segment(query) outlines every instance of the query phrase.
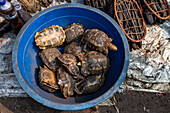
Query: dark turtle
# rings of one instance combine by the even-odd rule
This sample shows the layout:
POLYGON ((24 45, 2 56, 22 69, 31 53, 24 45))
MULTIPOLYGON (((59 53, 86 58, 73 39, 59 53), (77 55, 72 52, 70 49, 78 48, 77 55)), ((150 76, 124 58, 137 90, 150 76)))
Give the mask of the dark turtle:
POLYGON ((61 66, 58 70, 57 77, 58 83, 62 92, 62 94, 63 94, 65 98, 67 98, 73 95, 74 93, 75 82, 76 82, 72 77, 72 76, 67 73, 61 66))
POLYGON ((75 84, 75 90, 77 94, 90 93, 95 92, 100 89, 103 85, 105 80, 104 74, 102 74, 98 75, 88 76, 86 79, 82 80, 79 82, 75 84))
POLYGON ((76 23, 74 23, 64 28, 66 36, 66 43, 69 43, 75 40, 79 40, 80 37, 81 39, 81 37, 84 33, 84 28, 82 24, 76 23))
POLYGON ((73 55, 79 58, 80 59, 82 59, 85 54, 82 49, 82 48, 79 43, 74 41, 74 42, 71 43, 65 47, 64 52, 64 53, 68 53, 73 55))
POLYGON ((54 1, 52 0, 38 0, 40 5, 43 7, 47 7, 54 1))
POLYGON ((39 54, 44 64, 50 69, 54 71, 58 69, 59 67, 59 65, 56 59, 57 57, 61 57, 62 55, 57 48, 47 48, 49 49, 45 49, 40 53, 39 54))
POLYGON ((57 82, 56 77, 53 71, 49 70, 45 65, 43 69, 40 65, 39 78, 38 76, 40 87, 41 85, 41 88, 45 90, 50 92, 54 92, 59 89, 57 82))
POLYGON ((77 65, 77 61, 76 57, 71 54, 64 53, 62 56, 63 57, 58 57, 58 59, 62 64, 67 71, 72 75, 74 75, 72 76, 76 79, 84 79, 84 77, 80 75, 79 67, 77 65))
POLYGON ((106 5, 106 0, 84 0, 85 5, 87 5, 101 10, 105 12, 106 12, 107 8, 106 9, 107 3, 106 5))
POLYGON ((84 49, 82 49, 86 51, 86 46, 90 48, 91 49, 95 50, 99 50, 100 52, 104 52, 107 56, 108 54, 108 48, 114 51, 118 50, 117 49, 117 47, 111 43, 112 39, 107 36, 104 32, 97 29, 90 29, 86 30, 84 34, 83 41, 82 41, 85 45, 84 44, 84 49))
MULTIPOLYGON (((64 2, 65 0, 57 0, 57 1, 60 5, 60 2, 64 2)), ((71 3, 71 0, 66 0, 66 1, 67 3, 71 3)))
POLYGON ((49 27, 42 30, 41 31, 36 33, 35 38, 36 45, 39 46, 40 49, 46 49, 50 47, 53 47, 62 45, 65 40, 66 36, 65 37, 65 32, 62 27, 60 27, 57 25, 53 25, 49 27))
POLYGON ((81 66, 81 73, 85 76, 89 75, 94 74, 94 75, 102 73, 106 73, 106 72, 109 68, 109 58, 104 55, 103 54, 96 51, 92 51, 88 52, 82 60, 77 65, 81 66))

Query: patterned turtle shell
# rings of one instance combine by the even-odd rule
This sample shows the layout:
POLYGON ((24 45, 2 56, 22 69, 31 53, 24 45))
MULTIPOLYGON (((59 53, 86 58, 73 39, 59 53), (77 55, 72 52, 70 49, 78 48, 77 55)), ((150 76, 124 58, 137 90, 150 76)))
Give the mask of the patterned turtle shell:
POLYGON ((111 43, 112 41, 112 39, 107 36, 103 31, 96 29, 89 29, 85 31, 84 36, 82 41, 84 44, 84 49, 82 49, 86 51, 86 48, 89 47, 91 49, 95 50, 99 50, 100 52, 104 52, 107 56, 108 52, 108 48, 114 51, 117 51, 117 47, 113 44, 111 43))
POLYGON ((71 43, 65 47, 64 52, 67 53, 71 54, 79 58, 80 59, 82 59, 84 57, 85 53, 83 51, 81 45, 77 42, 75 41, 71 43))
POLYGON ((41 88, 45 90, 50 92, 54 92, 59 89, 57 82, 57 80, 54 72, 50 70, 49 70, 45 65, 43 69, 40 65, 39 78, 38 76, 40 87, 41 85, 41 88))
POLYGON ((65 32, 62 27, 60 27, 57 25, 53 25, 49 27, 42 30, 41 31, 36 33, 35 38, 36 45, 39 46, 40 49, 46 49, 50 47, 53 47, 62 45, 65 40, 66 36, 65 37, 65 32))
POLYGON ((81 73, 85 76, 93 74, 94 75, 104 73, 109 69, 109 58, 104 55, 103 54, 96 51, 91 51, 87 53, 83 59, 81 63, 79 61, 78 65, 81 65, 81 73))
POLYGON ((62 64, 63 66, 69 73, 70 74, 76 79, 84 79, 84 77, 80 74, 79 67, 77 65, 77 61, 76 57, 71 54, 64 53, 62 56, 63 57, 58 57, 58 59, 62 64))
POLYGON ((81 94, 86 93, 84 94, 95 92, 100 89, 103 85, 105 80, 104 74, 102 74, 98 75, 88 76, 86 79, 82 80, 79 82, 75 84, 75 91, 77 94, 81 94))
POLYGON ((71 43, 71 42, 76 40, 80 40, 81 37, 84 33, 84 28, 82 24, 76 23, 74 23, 64 28, 66 36, 66 43, 71 43))
POLYGON ((47 48, 49 49, 44 49, 43 51, 39 53, 39 55, 41 58, 44 64, 50 69, 54 71, 56 71, 59 67, 59 62, 57 62, 56 58, 63 56, 62 55, 58 49, 56 48, 47 48))
POLYGON ((72 78, 72 76, 67 73, 63 68, 64 67, 60 67, 58 70, 57 77, 58 83, 60 87, 61 91, 66 99, 67 98, 68 98, 74 94, 74 90, 75 84, 76 81, 72 78))

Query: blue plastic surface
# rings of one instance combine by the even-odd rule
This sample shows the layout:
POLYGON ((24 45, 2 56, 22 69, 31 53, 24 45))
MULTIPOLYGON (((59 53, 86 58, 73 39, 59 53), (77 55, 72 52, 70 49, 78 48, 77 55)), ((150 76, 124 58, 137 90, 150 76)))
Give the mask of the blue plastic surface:
POLYGON ((88 6, 75 4, 67 4, 65 5, 61 5, 52 7, 41 12, 36 15, 27 22, 18 34, 16 42, 14 46, 13 53, 13 68, 16 76, 20 84, 23 88, 28 94, 30 96, 37 101, 47 106, 55 109, 64 110, 79 110, 91 107, 96 105, 104 101, 115 93, 123 81, 126 75, 128 69, 129 63, 129 49, 127 41, 125 36, 123 32, 116 22, 113 19, 103 12, 97 9, 88 6), (54 93, 49 93, 43 90, 38 86, 37 79, 38 74, 39 70, 39 65, 42 65, 40 58, 38 55, 40 49, 35 45, 34 38, 35 33, 40 31, 43 29, 52 25, 58 25, 64 27, 69 25, 73 23, 78 23, 83 24, 86 29, 96 28, 101 30, 105 32, 108 36, 113 38, 113 43, 118 47, 118 51, 114 52, 115 51, 109 51, 111 62, 111 67, 107 74, 106 73, 106 78, 104 86, 99 90, 97 92, 86 95, 75 95, 67 99, 64 98, 62 94, 58 91, 54 93))
POLYGON ((0 5, 2 5, 6 4, 6 1, 4 0, 0 0, 0 5))

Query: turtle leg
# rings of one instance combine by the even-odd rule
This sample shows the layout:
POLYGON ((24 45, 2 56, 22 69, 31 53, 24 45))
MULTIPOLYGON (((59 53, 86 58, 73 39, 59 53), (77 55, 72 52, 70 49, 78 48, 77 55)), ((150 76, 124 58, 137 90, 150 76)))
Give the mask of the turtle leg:
POLYGON ((86 52, 87 52, 87 43, 89 42, 86 42, 83 47, 83 51, 86 52))
POLYGON ((108 56, 108 49, 109 48, 105 47, 103 49, 105 55, 108 56))
POLYGON ((108 48, 106 47, 101 47, 103 48, 99 48, 99 51, 103 53, 107 56, 108 56, 108 48))

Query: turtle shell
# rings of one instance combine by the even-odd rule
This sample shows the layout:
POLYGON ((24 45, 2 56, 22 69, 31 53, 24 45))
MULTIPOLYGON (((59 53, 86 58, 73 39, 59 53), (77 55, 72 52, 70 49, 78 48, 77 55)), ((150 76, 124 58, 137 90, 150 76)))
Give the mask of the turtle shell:
POLYGON ((166 19, 170 18, 170 12, 167 0, 143 0, 146 5, 149 9, 149 10, 153 12, 155 16, 156 15, 159 19, 166 19))
POLYGON ((83 58, 83 57, 85 54, 82 49, 82 48, 78 42, 75 41, 71 43, 65 47, 64 52, 64 53, 68 53, 73 55, 79 58, 79 59, 83 58))
POLYGON ((79 40, 84 33, 84 28, 82 24, 76 23, 74 23, 64 28, 66 36, 66 43, 69 43, 75 40, 79 40))
POLYGON ((74 90, 75 84, 76 81, 72 78, 72 76, 67 73, 61 66, 58 70, 57 77, 58 83, 60 87, 61 91, 65 98, 68 98, 74 94, 74 90))
POLYGON ((140 8, 135 0, 115 0, 114 3, 115 7, 114 7, 116 18, 120 26, 124 32, 128 39, 134 42, 140 42, 145 38, 146 34, 146 25, 140 8))
POLYGON ((50 47, 53 47, 62 45, 65 40, 66 36, 65 37, 65 33, 62 27, 60 27, 57 25, 53 25, 49 27, 44 29, 39 32, 36 33, 35 38, 36 45, 39 46, 40 49, 46 49, 50 47))
POLYGON ((106 46, 106 42, 110 42, 109 38, 104 32, 97 29, 88 29, 87 31, 86 29, 83 39, 87 41, 95 46, 100 47, 106 46))
POLYGON ((36 0, 18 0, 22 5, 24 8, 25 9, 29 12, 34 13, 38 12, 36 11, 41 11, 41 8, 38 1, 36 0))
POLYGON ((40 65, 39 78, 38 76, 39 80, 39 83, 42 89, 43 89, 50 92, 54 92, 59 89, 56 78, 55 73, 47 68, 45 65, 43 69, 40 65))
POLYGON ((102 73, 105 73, 109 68, 109 58, 104 55, 103 54, 96 51, 91 51, 87 53, 83 59, 81 65, 82 63, 81 69, 81 73, 85 76, 93 74, 94 75, 102 73))
POLYGON ((101 10, 105 12, 106 10, 107 3, 106 5, 106 0, 84 0, 85 5, 87 5, 101 10))
POLYGON ((85 79, 75 84, 75 91, 77 94, 81 94, 86 93, 84 94, 95 92, 100 89, 103 85, 105 80, 104 74, 99 74, 101 75, 97 75, 89 76, 85 79))
POLYGON ((100 50, 98 51, 103 52, 107 54, 108 54, 108 48, 114 51, 118 50, 117 49, 117 47, 111 43, 112 39, 107 36, 103 31, 96 29, 87 29, 84 34, 83 41, 84 45, 85 44, 84 48, 86 48, 86 46, 93 50, 100 50))
POLYGON ((83 79, 85 78, 81 75, 80 74, 79 67, 77 65, 77 61, 76 57, 71 54, 64 53, 62 56, 63 57, 58 57, 58 59, 62 64, 63 66, 69 73, 70 74, 76 79, 83 79))
POLYGON ((44 64, 50 69, 54 71, 55 71, 59 68, 59 64, 56 59, 57 58, 62 56, 62 55, 58 49, 56 48, 47 48, 49 49, 45 49, 40 53, 39 54, 39 55, 41 58, 44 64))
POLYGON ((40 5, 43 7, 47 7, 54 1, 52 0, 38 0, 40 5))

